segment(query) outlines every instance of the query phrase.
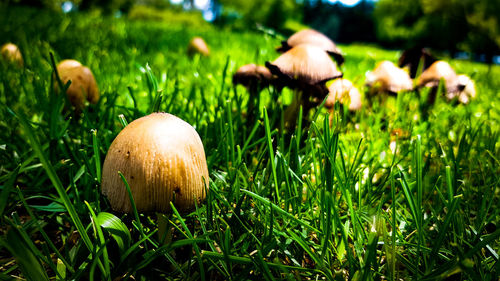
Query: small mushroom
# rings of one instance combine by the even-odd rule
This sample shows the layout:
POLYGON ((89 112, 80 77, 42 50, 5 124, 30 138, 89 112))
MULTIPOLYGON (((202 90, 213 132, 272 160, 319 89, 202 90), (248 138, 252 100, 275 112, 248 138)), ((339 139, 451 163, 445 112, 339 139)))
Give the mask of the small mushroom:
POLYGON ((318 104, 310 99, 313 97, 322 100, 325 98, 328 92, 325 82, 342 76, 342 72, 338 71, 335 64, 324 50, 316 46, 307 44, 303 44, 294 47, 289 50, 272 62, 266 62, 266 67, 270 70, 272 74, 277 75, 277 83, 299 91, 294 97, 292 104, 285 110, 285 126, 288 130, 293 127, 301 106, 303 107, 303 116, 307 117, 309 110, 318 104))
POLYGON ((455 72, 447 62, 441 60, 433 63, 429 68, 424 71, 418 79, 418 87, 436 87, 443 78, 446 86, 452 86, 456 80, 457 76, 455 72))
POLYGON ((422 71, 424 71, 432 65, 437 59, 431 53, 429 49, 425 48, 416 47, 404 50, 399 59, 398 64, 399 67, 403 67, 408 66, 409 68, 410 76, 412 79, 416 77, 419 66, 422 64, 422 71))
POLYGON ((362 105, 361 95, 358 89, 353 85, 351 81, 342 78, 334 80, 328 88, 329 89, 329 93, 326 100, 324 104, 325 108, 329 109, 330 115, 329 119, 331 125, 333 120, 335 103, 340 102, 342 106, 348 105, 348 110, 352 112, 360 110, 362 105))
POLYGON ((4 61, 8 62, 7 63, 21 67, 24 65, 24 61, 21 53, 19 49, 15 44, 11 43, 7 43, 3 45, 2 46, 0 51, 1 53, 4 61))
POLYGON ((462 74, 457 76, 455 82, 453 82, 454 88, 447 88, 447 92, 446 97, 448 101, 454 100, 456 97, 460 103, 465 104, 469 104, 470 100, 476 97, 475 82, 466 75, 462 74))
POLYGON ((352 82, 346 79, 335 79, 332 83, 328 88, 329 92, 327 99, 325 102, 324 106, 329 109, 333 109, 335 104, 337 101, 343 104, 348 103, 348 109, 351 111, 357 111, 361 109, 362 104, 361 99, 361 95, 359 91, 352 83, 352 82))
POLYGON ((103 165, 102 182, 102 192, 108 198, 112 208, 117 211, 131 213, 132 209, 129 197, 124 183, 118 173, 120 171, 128 182, 137 210, 141 212, 159 212, 164 213, 170 211, 170 202, 173 202, 178 211, 188 211, 194 209, 196 201, 200 202, 205 199, 209 179, 204 149, 200 138, 195 129, 188 123, 173 115, 166 113, 153 113, 132 122, 123 129, 113 141, 108 151, 103 165))
POLYGON ((196 54, 200 54, 204 56, 209 56, 210 52, 208 47, 205 41, 200 37, 196 37, 192 38, 188 45, 187 52, 189 56, 193 56, 196 54))
POLYGON ((373 94, 383 92, 395 95, 399 92, 404 91, 408 91, 413 89, 413 84, 412 80, 407 72, 402 69, 398 67, 393 63, 389 61, 381 61, 376 67, 373 71, 366 74, 366 79, 365 83, 370 89, 370 94, 373 95, 373 94))
MULTIPOLYGON (((86 101, 95 104, 99 101, 100 95, 96 81, 90 69, 84 66, 79 62, 75 60, 62 60, 57 67, 57 71, 62 82, 66 84, 70 79, 71 83, 66 93, 70 102, 75 108, 76 112, 81 112, 85 106, 86 101)), ((57 82, 55 86, 56 91, 58 91, 57 82)))
POLYGON ((240 84, 246 87, 250 95, 247 107, 247 116, 251 116, 255 106, 255 104, 259 105, 260 101, 260 96, 259 94, 261 90, 269 86, 272 81, 272 74, 266 67, 258 65, 252 64, 248 64, 240 67, 233 76, 233 84, 236 85, 240 84), (254 100, 257 99, 257 102, 254 100))
POLYGON ((289 37, 286 41, 282 41, 282 46, 276 50, 280 52, 285 52, 294 47, 303 44, 308 44, 316 46, 326 51, 329 55, 333 56, 335 60, 339 66, 343 64, 344 60, 343 55, 341 51, 332 40, 322 33, 313 29, 306 29, 299 31, 289 37))
POLYGON ((460 86, 457 74, 447 62, 441 60, 433 63, 429 68, 424 71, 418 79, 418 84, 417 82, 419 88, 425 87, 432 88, 428 95, 427 100, 428 105, 434 104, 438 90, 438 87, 441 81, 443 80, 446 91, 446 96, 453 96, 463 88, 460 86))

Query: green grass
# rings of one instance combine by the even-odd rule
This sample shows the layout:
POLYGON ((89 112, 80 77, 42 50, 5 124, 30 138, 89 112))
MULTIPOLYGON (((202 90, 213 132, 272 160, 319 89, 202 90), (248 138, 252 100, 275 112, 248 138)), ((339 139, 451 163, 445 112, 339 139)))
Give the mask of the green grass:
MULTIPOLYGON (((282 39, 256 32, 232 32, 209 27, 190 27, 183 24, 107 18, 94 14, 63 16, 30 9, 1 8, 0 13, 1 40, 16 42, 22 50, 26 67, 18 70, 1 64, 0 80, 0 280, 12 280, 18 277, 37 280, 57 279, 110 280, 133 278, 137 280, 179 279, 240 279, 417 280, 496 280, 499 273, 499 175, 500 68, 466 61, 449 61, 458 72, 470 75, 476 82, 478 97, 467 106, 448 104, 440 97, 425 121, 420 110, 426 91, 420 99, 414 92, 379 100, 354 115, 337 111, 333 127, 329 128, 326 109, 312 110, 310 127, 300 126, 293 132, 278 131, 284 109, 291 101, 292 91, 275 92, 272 88, 262 91, 260 116, 251 124, 243 116, 249 96, 243 87, 232 87, 231 75, 241 65, 254 62, 261 64, 278 56, 274 49, 282 39), (210 188, 205 202, 187 215, 174 211, 167 220, 174 228, 172 242, 163 245, 158 241, 156 217, 146 214, 120 214, 112 211, 107 200, 100 192, 101 166, 112 140, 128 122, 150 113, 154 109, 169 112, 185 120, 196 128, 204 144, 210 176, 210 188), (103 96, 98 104, 88 108, 81 119, 76 118, 64 107, 65 97, 53 93, 51 52, 57 59, 74 58, 91 67, 103 96), (211 57, 187 57, 185 48, 191 36, 203 35, 211 49, 211 57), (397 138, 390 133, 397 128, 407 133, 397 138), (390 141, 396 141, 396 148, 391 150, 390 141)), ((380 60, 396 61, 400 53, 369 45, 340 46, 346 54, 345 75, 364 93, 364 74, 380 60)))

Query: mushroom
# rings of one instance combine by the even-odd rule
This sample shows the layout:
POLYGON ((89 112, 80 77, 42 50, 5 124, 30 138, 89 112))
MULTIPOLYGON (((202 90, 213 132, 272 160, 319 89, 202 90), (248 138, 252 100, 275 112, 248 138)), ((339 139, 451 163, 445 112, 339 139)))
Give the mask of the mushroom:
POLYGON ((330 115, 329 119, 330 121, 330 125, 332 124, 334 109, 335 104, 337 101, 344 105, 348 102, 348 108, 351 112, 360 110, 362 105, 361 99, 361 95, 358 89, 353 85, 351 81, 342 78, 334 80, 330 86, 328 87, 329 93, 326 100, 324 104, 325 108, 329 109, 330 115))
POLYGON ((272 78, 272 74, 266 67, 258 65, 252 64, 248 64, 240 67, 233 76, 233 84, 236 85, 240 84, 247 88, 250 95, 247 107, 247 115, 250 116, 254 110, 255 104, 255 99, 257 99, 257 104, 258 106, 260 101, 260 97, 259 92, 270 85, 272 78))
POLYGON ((335 64, 324 50, 316 46, 307 44, 303 44, 294 47, 289 50, 272 62, 266 62, 266 67, 275 75, 277 75, 277 82, 288 87, 299 91, 294 97, 292 104, 285 110, 285 126, 288 130, 294 126, 301 105, 303 108, 303 116, 307 117, 309 110, 318 103, 310 101, 311 97, 322 100, 327 96, 328 92, 325 82, 342 76, 342 72, 338 71, 335 64))
POLYGON ((416 47, 404 50, 398 61, 398 66, 401 67, 409 66, 410 76, 412 79, 416 77, 419 66, 422 64, 422 71, 423 71, 430 67, 437 59, 431 54, 429 49, 425 48, 416 47))
MULTIPOLYGON (((71 83, 66 92, 68 98, 70 102, 75 108, 76 112, 81 112, 85 106, 86 101, 95 104, 99 101, 100 95, 96 81, 90 69, 84 66, 79 62, 75 60, 62 60, 57 67, 57 71, 62 82, 66 84, 70 79, 71 83)), ((56 91, 58 91, 57 83, 55 86, 56 91)))
POLYGON ((427 87, 432 88, 428 96, 427 101, 428 104, 434 104, 437 93, 437 89, 442 79, 446 88, 447 95, 455 93, 459 91, 459 86, 457 78, 457 75, 450 65, 446 62, 441 60, 433 63, 429 68, 424 71, 418 79, 418 88, 427 87))
POLYGON ((458 98, 458 101, 463 104, 468 104, 473 97, 474 99, 476 95, 475 82, 466 75, 462 74, 457 76, 454 85, 455 89, 447 88, 447 92, 446 97, 448 101, 458 98))
POLYGON ((143 212, 159 212, 164 213, 170 211, 170 202, 174 202, 175 208, 181 211, 189 211, 195 207, 195 201, 200 202, 205 199, 209 179, 204 149, 200 138, 195 129, 188 123, 173 115, 166 113, 153 113, 132 122, 123 129, 113 141, 108 151, 103 165, 102 182, 102 193, 108 198, 112 208, 116 211, 131 213, 132 209, 129 197, 124 184, 118 172, 122 173, 130 187, 137 210, 143 212))
POLYGON ((370 89, 370 94, 372 95, 376 93, 383 92, 395 95, 399 92, 404 91, 408 91, 413 89, 413 84, 412 80, 407 72, 402 69, 398 67, 393 63, 389 61, 383 61, 378 63, 376 67, 373 71, 366 74, 366 79, 365 83, 370 89))
POLYGON ((205 41, 200 37, 193 37, 189 43, 188 47, 187 52, 189 56, 193 56, 196 54, 200 54, 204 56, 209 56, 210 52, 208 47, 205 41))
POLYGON ((308 44, 316 46, 326 51, 329 55, 333 56, 335 60, 339 66, 343 64, 344 60, 343 55, 341 51, 332 40, 322 33, 313 29, 305 29, 295 33, 285 41, 282 41, 282 46, 276 49, 280 52, 285 52, 296 46, 303 44, 308 44))
POLYGON ((21 67, 25 64, 24 63, 22 55, 19 49, 15 44, 11 43, 7 43, 3 45, 2 46, 0 50, 4 61, 8 62, 10 64, 17 65, 15 66, 21 67))
POLYGON ((441 79, 444 79, 446 86, 450 85, 454 83, 457 77, 455 72, 447 62, 441 60, 435 62, 427 69, 422 73, 418 80, 418 87, 437 87, 441 79))

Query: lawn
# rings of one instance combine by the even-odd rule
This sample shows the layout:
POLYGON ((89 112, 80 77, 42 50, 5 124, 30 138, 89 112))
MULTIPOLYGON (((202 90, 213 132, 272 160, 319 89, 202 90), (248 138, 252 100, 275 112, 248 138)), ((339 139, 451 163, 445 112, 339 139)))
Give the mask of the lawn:
MULTIPOLYGON (((0 70, 0 279, 59 280, 137 280, 190 279, 213 280, 243 279, 370 280, 498 280, 500 239, 500 177, 500 67, 459 60, 448 60, 458 73, 464 73, 475 79, 478 96, 467 106, 448 103, 440 96, 425 118, 422 110, 427 91, 406 93, 393 97, 375 97, 370 104, 365 98, 361 112, 350 113, 337 107, 333 124, 329 126, 326 108, 312 110, 310 125, 290 132, 278 130, 284 109, 292 100, 293 91, 285 88, 281 93, 270 87, 261 93, 260 115, 249 123, 246 108, 249 93, 241 86, 233 87, 231 77, 239 66, 250 63, 263 64, 278 57, 275 48, 284 37, 270 32, 222 30, 204 23, 187 24, 183 21, 160 22, 107 17, 95 13, 63 15, 23 8, 0 9, 0 43, 11 41, 19 44, 26 64, 20 70, 2 63, 0 70), (155 111, 169 112, 191 124, 199 134, 205 149, 210 179, 208 198, 192 212, 167 214, 168 223, 173 227, 172 241, 164 245, 158 241, 156 214, 123 214, 114 212, 100 190, 102 165, 110 144, 125 124, 155 111), (89 106, 80 119, 64 106, 66 97, 54 94, 53 57, 55 62, 69 58, 76 59, 89 67, 95 75, 102 96, 98 104, 89 106), (187 57, 186 46, 192 36, 203 36, 211 49, 210 57, 187 57)), ((382 60, 397 61, 400 52, 357 44, 340 46, 346 55, 342 72, 364 93, 364 74, 382 60)))

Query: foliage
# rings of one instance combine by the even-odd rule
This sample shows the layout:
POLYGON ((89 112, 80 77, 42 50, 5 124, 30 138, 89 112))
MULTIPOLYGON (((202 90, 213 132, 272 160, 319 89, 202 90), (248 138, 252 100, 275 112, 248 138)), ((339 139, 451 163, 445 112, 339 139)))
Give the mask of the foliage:
POLYGON ((407 48, 417 45, 431 47, 442 50, 454 52, 460 49, 488 55, 490 62, 493 55, 500 52, 500 43, 499 14, 494 11, 498 11, 498 1, 486 0, 477 1, 471 0, 463 1, 455 0, 451 1, 445 0, 434 1, 426 0, 413 1, 387 0, 379 0, 376 5, 374 13, 378 39, 386 43, 398 45, 403 45, 407 48))
MULTIPOLYGON (((358 113, 351 114, 338 107, 330 127, 325 109, 313 110, 310 127, 289 132, 277 131, 285 108, 295 94, 287 88, 281 94, 271 87, 263 91, 254 122, 247 122, 245 108, 249 98, 245 88, 231 86, 231 75, 241 65, 254 62, 260 64, 278 57, 274 50, 280 41, 266 34, 247 32, 221 32, 217 29, 162 21, 131 21, 126 18, 113 18, 94 13, 64 15, 31 9, 11 8, 0 11, 1 38, 19 44, 25 60, 26 68, 14 69, 0 62, 0 279, 26 278, 84 280, 143 280, 188 279, 215 280, 243 279, 418 280, 496 280, 498 276, 498 255, 500 247, 499 164, 500 113, 498 109, 500 68, 466 61, 449 61, 458 73, 466 73, 476 81, 478 97, 467 106, 450 104, 439 98, 425 120, 420 111, 428 91, 411 92, 392 97, 374 99, 358 113), (126 123, 149 113, 154 105, 187 121, 199 132, 205 148, 211 177, 207 201, 189 214, 174 212, 167 217, 173 233, 171 242, 163 245, 158 241, 156 217, 145 213, 121 214, 113 211, 100 191, 101 166, 111 142, 126 123), (89 66, 95 74, 103 97, 97 105, 90 105, 80 118, 73 115, 63 96, 54 94, 51 51, 56 59, 74 58, 89 66), (185 48, 191 36, 203 36, 211 49, 211 57, 187 57, 185 48), (154 84, 161 90, 164 98, 159 104, 154 84)), ((343 72, 362 92, 365 72, 381 60, 397 61, 398 52, 362 45, 340 46, 347 55, 343 72)))
POLYGON ((289 18, 299 22, 301 21, 300 5, 295 0, 276 0, 268 1, 264 0, 250 1, 241 0, 237 1, 229 0, 218 0, 217 3, 221 5, 222 10, 218 20, 227 24, 226 17, 235 17, 233 24, 237 27, 246 29, 253 28, 256 22, 275 29, 282 29, 289 18))

